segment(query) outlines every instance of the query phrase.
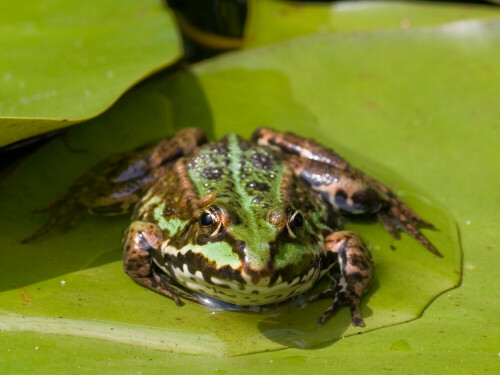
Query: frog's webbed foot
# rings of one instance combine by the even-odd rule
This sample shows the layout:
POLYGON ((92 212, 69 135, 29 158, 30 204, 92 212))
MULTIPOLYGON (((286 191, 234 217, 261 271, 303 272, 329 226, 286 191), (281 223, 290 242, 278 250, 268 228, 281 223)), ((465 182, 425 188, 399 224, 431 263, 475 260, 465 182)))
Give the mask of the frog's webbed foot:
POLYGON ((69 198, 71 191, 69 190, 56 200, 47 206, 33 211, 35 213, 39 213, 50 212, 50 218, 45 224, 34 233, 20 242, 27 243, 43 235, 51 230, 59 224, 63 224, 63 231, 66 231, 72 228, 81 218, 86 212, 86 208, 80 204, 79 204, 77 200, 69 198))
POLYGON ((386 202, 382 208, 377 213, 377 217, 387 231, 395 238, 399 238, 399 231, 402 230, 417 240, 436 256, 441 257, 443 256, 426 237, 420 232, 419 227, 425 227, 434 229, 433 225, 423 219, 418 215, 391 191, 384 185, 366 175, 366 180, 370 183, 385 196, 386 202))
MULTIPOLYGON (((377 213, 377 217, 387 231, 395 238, 399 238, 399 230, 402 230, 414 238, 434 254, 439 257, 443 256, 427 238, 420 232, 419 227, 423 226, 430 228, 434 228, 434 226, 427 223, 427 222, 418 220, 412 217, 413 210, 408 211, 403 208, 408 208, 404 203, 400 205, 391 201, 387 207, 381 210, 377 213)), ((399 200, 398 198, 399 203, 403 203, 399 200)))
POLYGON ((139 221, 135 221, 129 227, 126 232, 123 243, 124 270, 136 283, 172 299, 177 306, 183 305, 181 298, 194 302, 200 301, 194 296, 177 289, 168 283, 165 276, 157 272, 153 266, 153 252, 158 251, 163 240, 161 229, 153 223, 139 221))
POLYGON ((312 302, 329 297, 333 297, 334 299, 333 303, 331 304, 317 320, 317 326, 319 327, 323 326, 328 319, 336 314, 338 310, 345 306, 349 306, 351 310, 351 324, 354 326, 359 326, 364 327, 365 325, 364 321, 359 310, 359 300, 349 300, 349 299, 344 291, 343 293, 339 286, 338 289, 329 290, 322 293, 321 297, 315 298, 311 298, 310 302, 312 302))
POLYGON ((364 326, 364 322, 359 307, 361 298, 368 286, 372 278, 372 271, 371 258, 369 254, 365 249, 360 238, 356 233, 348 231, 342 231, 333 233, 326 237, 326 251, 337 255, 341 275, 335 287, 322 292, 310 299, 311 302, 330 297, 334 298, 333 302, 318 319, 317 325, 321 326, 343 306, 349 306, 351 313, 351 322, 353 326, 364 326))

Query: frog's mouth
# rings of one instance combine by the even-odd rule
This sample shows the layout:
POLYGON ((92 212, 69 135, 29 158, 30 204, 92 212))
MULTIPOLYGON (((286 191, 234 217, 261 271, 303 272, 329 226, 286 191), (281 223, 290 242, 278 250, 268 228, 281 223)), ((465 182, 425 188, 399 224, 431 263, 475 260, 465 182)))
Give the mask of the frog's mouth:
MULTIPOLYGON (((314 284, 325 272, 319 265, 319 260, 310 263, 310 267, 293 278, 283 279, 281 272, 286 270, 277 270, 273 273, 256 277, 257 272, 249 269, 244 270, 240 267, 235 269, 194 268, 200 261, 195 261, 193 257, 204 257, 200 254, 196 254, 188 251, 183 255, 190 261, 183 263, 177 263, 173 261, 174 257, 158 259, 158 257, 153 257, 153 267, 157 273, 165 275, 171 284, 199 295, 211 297, 240 306, 257 306, 278 303, 299 295, 312 288, 314 284)), ((198 297, 203 304, 203 297, 198 297)))

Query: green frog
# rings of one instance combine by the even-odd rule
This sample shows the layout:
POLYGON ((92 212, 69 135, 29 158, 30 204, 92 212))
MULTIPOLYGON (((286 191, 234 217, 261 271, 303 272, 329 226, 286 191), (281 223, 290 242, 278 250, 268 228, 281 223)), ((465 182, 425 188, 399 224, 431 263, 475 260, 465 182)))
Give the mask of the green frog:
POLYGON ((281 132, 268 128, 257 128, 250 141, 231 133, 214 142, 207 142, 204 132, 196 128, 187 128, 153 146, 116 156, 103 162, 84 176, 59 199, 45 209, 53 213, 47 224, 27 240, 35 239, 61 222, 70 228, 86 213, 110 215, 128 212, 133 208, 132 222, 124 234, 123 243, 124 270, 136 283, 170 298, 179 306, 185 300, 200 302, 199 294, 241 306, 258 306, 278 303, 303 294, 326 274, 336 282, 332 286, 309 299, 313 301, 331 297, 332 303, 318 319, 319 327, 343 306, 350 307, 353 326, 364 326, 359 303, 373 276, 371 256, 356 233, 339 229, 344 215, 374 215, 395 238, 402 229, 438 256, 442 256, 419 230, 420 226, 433 227, 408 207, 386 186, 356 169, 332 150, 311 139, 306 139, 289 132, 281 132))

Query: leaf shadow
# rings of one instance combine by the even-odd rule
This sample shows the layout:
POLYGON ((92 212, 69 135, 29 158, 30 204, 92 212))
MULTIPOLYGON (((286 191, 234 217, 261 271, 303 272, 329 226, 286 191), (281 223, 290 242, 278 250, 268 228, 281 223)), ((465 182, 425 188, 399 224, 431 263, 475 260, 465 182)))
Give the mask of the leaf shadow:
POLYGON ((68 188, 82 175, 96 164, 114 154, 130 150, 171 135, 189 123, 205 130, 210 138, 213 134, 212 114, 202 87, 195 75, 178 65, 165 72, 159 73, 145 83, 140 84, 125 95, 107 111, 96 118, 79 124, 69 129, 64 139, 60 137, 50 142, 21 164, 18 169, 0 183, 0 192, 5 199, 0 203, 0 220, 3 224, 0 233, 4 239, 0 248, 0 291, 15 289, 90 267, 94 267, 121 259, 121 236, 129 221, 129 215, 117 218, 97 217, 86 217, 74 228, 63 234, 59 227, 27 244, 21 244, 22 240, 41 227, 48 218, 49 214, 35 214, 33 211, 53 201, 68 188), (186 95, 178 95, 181 86, 186 95))

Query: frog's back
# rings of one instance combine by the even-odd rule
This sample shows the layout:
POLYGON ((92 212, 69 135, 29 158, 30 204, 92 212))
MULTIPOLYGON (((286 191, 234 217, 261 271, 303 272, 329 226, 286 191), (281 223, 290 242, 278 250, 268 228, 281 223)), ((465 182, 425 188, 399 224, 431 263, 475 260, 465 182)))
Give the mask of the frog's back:
POLYGON ((266 147, 259 146, 237 135, 230 133, 219 140, 208 144, 202 147, 189 158, 186 165, 189 176, 195 187, 199 196, 209 195, 215 189, 217 193, 217 201, 225 205, 234 205, 242 212, 255 213, 260 210, 264 210, 281 201, 281 186, 286 168, 274 151, 266 147))

